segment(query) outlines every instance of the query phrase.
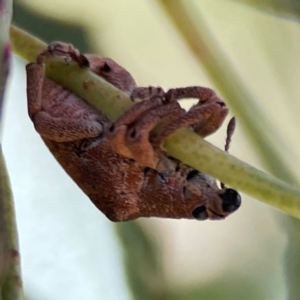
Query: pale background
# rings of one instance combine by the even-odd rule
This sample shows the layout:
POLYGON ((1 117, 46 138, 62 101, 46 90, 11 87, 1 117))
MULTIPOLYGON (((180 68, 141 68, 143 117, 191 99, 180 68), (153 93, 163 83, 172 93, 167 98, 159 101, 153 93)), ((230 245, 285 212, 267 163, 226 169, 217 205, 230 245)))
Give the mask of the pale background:
MULTIPOLYGON (((60 167, 43 144, 29 120, 26 107, 24 62, 15 57, 7 97, 3 138, 3 146, 15 200, 25 292, 32 299, 52 300, 57 299, 109 299, 132 299, 127 287, 122 262, 122 249, 110 223, 92 204, 60 167)), ((162 256, 162 267, 167 277, 167 284, 176 290, 192 287, 216 286, 231 278, 239 285, 244 281, 254 295, 248 299, 263 299, 282 300, 285 296, 285 282, 282 262, 286 243, 281 214, 263 204, 244 195, 241 209, 224 221, 206 222, 149 219, 140 221, 161 250, 162 256)), ((276 145, 282 148, 285 159, 297 173, 300 163, 299 153, 299 127, 300 91, 298 87, 299 70, 300 28, 297 23, 287 20, 280 20, 272 16, 230 1, 220 0, 194 1, 228 55, 259 103, 262 109, 267 111, 277 131, 284 137, 286 145, 276 145)), ((179 86, 202 85, 214 88, 155 2, 135 0, 86 1, 54 1, 23 0, 22 2, 41 14, 52 14, 55 18, 80 23, 86 28, 89 41, 129 70, 141 85, 159 85, 166 89, 179 86)), ((238 127, 231 149, 232 154, 254 166, 263 169, 242 130, 238 127)), ((216 145, 223 148, 225 136, 225 127, 208 139, 216 145)))

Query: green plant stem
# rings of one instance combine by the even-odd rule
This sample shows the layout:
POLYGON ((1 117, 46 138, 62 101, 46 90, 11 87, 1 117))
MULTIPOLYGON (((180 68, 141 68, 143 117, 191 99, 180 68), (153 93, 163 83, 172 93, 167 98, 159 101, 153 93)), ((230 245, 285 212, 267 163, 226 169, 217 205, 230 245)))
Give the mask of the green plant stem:
POLYGON ((279 136, 279 132, 275 132, 268 117, 256 104, 253 96, 250 92, 230 61, 207 26, 204 18, 193 5, 190 1, 188 6, 186 2, 179 0, 175 1, 161 0, 157 0, 168 14, 171 21, 174 24, 194 56, 204 69, 212 82, 222 94, 231 108, 238 117, 238 123, 242 125, 244 130, 248 135, 256 149, 264 165, 274 174, 280 178, 288 182, 296 182, 295 176, 283 161, 282 154, 276 147, 283 144, 282 138, 279 136), (276 143, 274 143, 274 137, 276 137, 276 143))
POLYGON ((35 61, 38 54, 46 50, 47 46, 47 44, 42 41, 41 40, 18 28, 14 26, 10 26, 10 34, 11 42, 13 49, 14 53, 29 62, 31 62, 35 61))
POLYGON ((0 146, 0 282, 1 286, 0 293, 0 299, 7 300, 12 300, 23 299, 23 294, 21 278, 20 266, 19 262, 18 241, 13 201, 10 187, 9 180, 2 153, 1 144, 0 146))
MULTIPOLYGON (((18 241, 13 199, 10 187, 8 173, 6 169, 4 158, 2 154, 1 142, 0 145, 0 300, 16 300, 23 299, 23 293, 19 260, 18 241)), ((12 1, 8 0, 0 0, 0 126, 2 119, 2 108, 6 83, 9 69, 11 49, 9 43, 9 29, 12 12, 12 1)))
MULTIPOLYGON (((258 170, 241 161, 225 152, 218 149, 195 134, 187 129, 182 129, 175 133, 167 139, 164 145, 169 153, 183 162, 199 170, 212 176, 234 188, 250 195, 290 215, 300 218, 300 190, 258 170)), ((47 76, 75 93, 106 114, 114 120, 118 116, 131 105, 130 101, 127 95, 119 91, 111 85, 87 70, 79 68, 75 63, 68 64, 63 60, 59 58, 49 58, 45 60, 47 76)), ((26 60, 30 60, 32 56, 32 49, 27 57, 26 48, 18 49, 19 44, 30 46, 30 36, 21 34, 16 28, 12 28, 11 33, 11 41, 15 52, 20 55, 26 60), (28 41, 20 42, 20 39, 25 39, 28 41), (15 42, 16 36, 16 31, 18 41, 15 42)), ((36 38, 32 41, 36 44, 36 38)))

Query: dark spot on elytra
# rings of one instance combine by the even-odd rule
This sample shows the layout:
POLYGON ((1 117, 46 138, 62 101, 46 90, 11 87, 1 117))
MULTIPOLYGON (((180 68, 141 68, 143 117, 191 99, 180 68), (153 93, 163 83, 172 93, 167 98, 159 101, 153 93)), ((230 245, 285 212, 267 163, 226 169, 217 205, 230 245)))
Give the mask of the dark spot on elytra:
POLYGON ((98 140, 103 139, 104 135, 104 132, 102 132, 95 138, 98 140))
POLYGON ((190 180, 199 174, 200 173, 196 170, 193 170, 189 172, 186 178, 188 180, 190 180))
POLYGON ((111 67, 105 62, 103 66, 101 67, 101 71, 106 72, 107 73, 111 71, 111 67))
POLYGON ((82 149, 77 148, 75 152, 74 153, 79 157, 83 156, 81 155, 83 154, 87 151, 80 150, 82 149))
POLYGON ((79 157, 80 157, 85 153, 87 149, 91 144, 93 141, 93 139, 83 139, 78 142, 79 143, 75 146, 75 150, 74 153, 79 157))
POLYGON ((134 129, 133 129, 130 134, 131 139, 132 138, 135 138, 136 134, 136 130, 134 129))
POLYGON ((165 174, 161 173, 158 173, 158 175, 162 180, 166 181, 166 177, 165 174))
POLYGON ((215 102, 218 104, 222 107, 226 106, 224 102, 215 102))
POLYGON ((81 54, 79 57, 79 63, 80 67, 85 68, 89 68, 90 66, 89 60, 83 55, 81 54))

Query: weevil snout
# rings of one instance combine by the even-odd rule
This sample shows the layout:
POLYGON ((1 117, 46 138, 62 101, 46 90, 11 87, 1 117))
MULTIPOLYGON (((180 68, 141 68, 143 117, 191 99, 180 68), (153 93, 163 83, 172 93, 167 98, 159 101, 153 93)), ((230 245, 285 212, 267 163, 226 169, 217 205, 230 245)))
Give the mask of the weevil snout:
POLYGON ((219 198, 221 198, 221 203, 218 204, 221 204, 216 206, 212 205, 208 205, 213 203, 210 203, 205 205, 201 205, 195 208, 192 212, 193 217, 197 220, 203 220, 210 219, 214 220, 223 219, 230 214, 237 210, 241 205, 241 197, 238 192, 232 189, 228 188, 226 189, 225 189, 224 193, 218 195, 219 198))
POLYGON ((235 211, 240 207, 241 203, 241 196, 235 190, 228 188, 227 188, 224 193, 219 195, 219 197, 223 200, 222 203, 222 207, 223 211, 227 213, 231 213, 235 211))

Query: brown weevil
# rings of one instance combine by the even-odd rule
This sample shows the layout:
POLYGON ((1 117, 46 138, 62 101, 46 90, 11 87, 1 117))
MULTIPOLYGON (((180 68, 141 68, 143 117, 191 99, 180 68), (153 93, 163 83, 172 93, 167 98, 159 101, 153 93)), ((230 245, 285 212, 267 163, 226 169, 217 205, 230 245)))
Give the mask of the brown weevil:
MULTIPOLYGON (((71 45, 53 41, 44 53, 38 56, 37 62, 27 64, 27 83, 28 113, 36 129, 52 153, 67 173, 102 212, 112 221, 125 221, 143 217, 185 218, 199 220, 224 218, 239 208, 241 201, 240 195, 234 190, 224 186, 218 187, 215 179, 198 171, 167 155, 161 147, 162 141, 168 136, 181 127, 188 127, 203 138, 213 133, 220 127, 228 113, 226 105, 211 89, 197 86, 171 89, 167 92, 157 87, 138 87, 129 72, 109 58, 102 58, 91 54, 83 55, 71 45), (133 101, 140 99, 115 122, 110 121, 107 116, 98 111, 82 99, 53 81, 45 77, 42 58, 46 55, 62 56, 68 61, 75 61, 82 67, 89 68, 93 72, 129 95, 133 101), (177 102, 184 98, 196 98, 200 101, 186 112, 177 102), (161 124, 158 130, 153 130, 158 124, 161 124)), ((234 127, 231 121, 231 132, 227 138, 227 149, 234 127)))

